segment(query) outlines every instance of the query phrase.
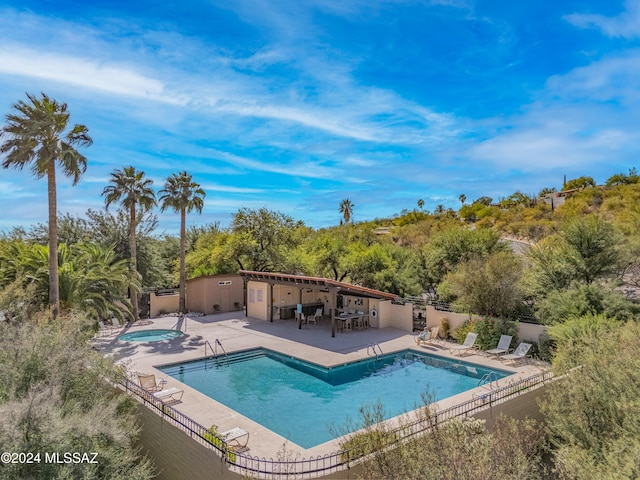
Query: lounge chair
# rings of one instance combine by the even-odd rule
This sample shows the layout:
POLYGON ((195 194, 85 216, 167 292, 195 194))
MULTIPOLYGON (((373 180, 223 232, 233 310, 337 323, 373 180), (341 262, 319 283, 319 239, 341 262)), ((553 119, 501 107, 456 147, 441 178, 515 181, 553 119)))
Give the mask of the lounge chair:
MULTIPOLYGON (((138 379, 141 387, 145 390, 153 394, 153 396, 164 401, 168 398, 176 402, 180 401, 184 392, 180 389, 174 387, 162 390, 156 381, 155 375, 151 374, 138 374, 138 379)), ((161 383, 166 383, 166 380, 161 380, 161 383)))
POLYGON ((180 402, 183 394, 183 390, 174 387, 167 389, 163 390, 153 393, 153 396, 165 402, 169 400, 176 402, 180 402))
POLYGON ((503 355, 499 358, 503 361, 511 361, 513 365, 517 361, 521 360, 526 359, 528 352, 532 345, 528 343, 522 342, 516 349, 512 354, 503 355))
POLYGON ((475 348, 475 342, 477 337, 477 333, 469 332, 466 337, 464 343, 461 345, 450 347, 450 353, 454 355, 457 351, 460 356, 464 352, 465 352, 471 349, 475 348))
POLYGON ((246 431, 238 427, 236 427, 229 430, 221 433, 220 435, 227 444, 234 449, 237 448, 246 449, 249 438, 249 433, 246 431))
POLYGON ((427 344, 431 342, 436 343, 440 342, 439 335, 440 326, 434 326, 429 329, 425 328, 423 332, 415 337, 415 340, 418 345, 422 345, 427 344))
POLYGON ((512 336, 506 335, 501 335, 500 339, 496 348, 490 349, 485 352, 489 355, 496 355, 496 356, 504 354, 509 353, 510 349, 510 344, 512 340, 512 336))

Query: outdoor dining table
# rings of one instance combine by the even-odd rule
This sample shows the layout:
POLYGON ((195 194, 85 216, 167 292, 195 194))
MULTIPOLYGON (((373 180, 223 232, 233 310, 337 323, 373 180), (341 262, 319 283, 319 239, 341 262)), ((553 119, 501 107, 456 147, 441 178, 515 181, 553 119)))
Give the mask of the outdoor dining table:
POLYGON ((358 319, 361 315, 359 314, 341 314, 335 318, 340 321, 340 326, 339 330, 343 332, 347 326, 349 321, 350 323, 351 321, 351 325, 349 329, 350 330, 354 329, 353 328, 353 322, 358 319))

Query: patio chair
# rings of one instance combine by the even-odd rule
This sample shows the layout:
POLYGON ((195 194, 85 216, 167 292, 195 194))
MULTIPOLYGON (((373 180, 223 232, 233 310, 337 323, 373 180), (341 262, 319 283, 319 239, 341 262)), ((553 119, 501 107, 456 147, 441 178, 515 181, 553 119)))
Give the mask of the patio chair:
POLYGON ((511 361, 513 365, 517 361, 521 360, 526 359, 528 352, 532 345, 532 344, 521 342, 516 349, 512 354, 503 355, 499 357, 501 361, 511 361))
POLYGON ((490 349, 485 352, 489 355, 494 355, 498 356, 507 353, 509 353, 510 349, 510 345, 512 340, 512 336, 506 335, 501 335, 500 339, 496 348, 490 349))
POLYGON ((310 314, 305 316, 305 321, 307 324, 314 323, 316 326, 317 324, 316 315, 314 314, 310 314))
POLYGON ((471 349, 476 348, 475 343, 477 337, 477 333, 469 332, 466 337, 464 343, 461 345, 450 347, 450 353, 454 355, 457 351, 460 356, 464 352, 468 351, 471 349))
POLYGON ((422 345, 427 344, 432 342, 436 343, 440 342, 439 335, 440 326, 434 326, 429 329, 425 328, 422 333, 416 336, 415 340, 418 345, 422 345))
POLYGON ((160 388, 157 384, 156 380, 155 375, 151 374, 139 374, 138 379, 140 386, 145 390, 149 392, 156 392, 160 390, 160 388))

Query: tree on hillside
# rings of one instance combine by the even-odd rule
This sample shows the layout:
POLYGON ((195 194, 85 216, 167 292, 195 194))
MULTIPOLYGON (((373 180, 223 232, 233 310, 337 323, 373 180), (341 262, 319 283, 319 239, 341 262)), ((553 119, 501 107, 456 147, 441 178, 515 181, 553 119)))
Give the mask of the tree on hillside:
POLYGON ((610 177, 605 183, 606 187, 611 187, 621 185, 635 184, 640 182, 640 178, 635 167, 634 167, 629 170, 629 175, 621 173, 616 174, 610 177))
POLYGON ((576 217, 566 221, 560 227, 560 233, 549 236, 530 248, 526 254, 531 264, 527 275, 530 290, 533 295, 544 297, 549 292, 568 288, 574 282, 588 284, 617 272, 620 267, 621 254, 620 250, 621 238, 613 226, 596 215, 591 215, 584 217, 576 217))
POLYGON ((192 181, 192 176, 183 171, 179 174, 174 174, 166 180, 164 189, 159 192, 162 212, 167 208, 171 208, 175 211, 180 213, 181 217, 180 232, 180 247, 179 300, 179 311, 186 314, 186 272, 185 268, 186 244, 186 213, 190 212, 194 209, 200 214, 204 204, 204 198, 206 194, 199 184, 192 181))
POLYGON ((423 250, 425 265, 432 287, 440 283, 446 274, 454 270, 461 264, 473 258, 485 256, 491 253, 508 249, 507 244, 499 241, 500 237, 498 233, 487 229, 478 229, 472 230, 458 227, 449 229, 436 233, 423 250))
POLYGON ((342 215, 343 214, 344 223, 349 223, 353 213, 353 209, 355 205, 348 199, 344 199, 340 202, 339 211, 342 215))
POLYGON ((591 314, 596 315, 603 314, 610 318, 626 321, 634 320, 640 312, 640 306, 625 297, 621 291, 617 289, 615 282, 599 282, 595 284, 575 284, 566 289, 554 289, 547 292, 545 298, 540 298, 536 301, 537 317, 545 324, 553 324, 565 322, 569 319, 591 314))
POLYGON ((59 292, 57 251, 58 247, 56 177, 56 164, 59 164, 64 175, 73 179, 73 185, 77 184, 81 176, 86 170, 86 157, 80 154, 74 147, 89 147, 93 142, 88 134, 88 130, 84 125, 76 124, 68 128, 69 116, 66 103, 59 103, 42 93, 40 98, 27 93, 28 102, 20 101, 13 106, 16 113, 7 114, 5 126, 0 130, 0 138, 7 138, 0 146, 0 153, 4 155, 3 168, 11 167, 20 169, 29 164, 36 178, 47 176, 48 187, 49 287, 49 303, 55 320, 59 310, 59 292))
POLYGON ((468 311, 481 315, 503 318, 508 317, 522 303, 523 295, 519 285, 522 269, 519 259, 511 251, 503 251, 491 254, 485 257, 476 257, 461 265, 456 272, 448 275, 447 280, 453 291, 458 297, 458 302, 466 307, 468 311))
POLYGON ((552 193, 558 192, 556 191, 558 190, 554 187, 543 187, 538 194, 538 198, 543 197, 552 193))
POLYGON ((566 222, 561 229, 561 236, 572 250, 574 254, 570 256, 568 260, 574 266, 578 279, 588 284, 592 283, 596 278, 613 273, 619 268, 618 261, 620 257, 619 246, 620 238, 613 226, 596 215, 590 215, 585 217, 572 219, 566 222))
POLYGON ((423 199, 419 199, 417 203, 419 208, 421 209, 419 210, 422 210, 425 202, 424 201, 423 199))
POLYGON ((118 202, 129 211, 129 231, 131 286, 130 295, 133 308, 133 318, 136 322, 139 318, 138 293, 135 287, 138 281, 136 246, 136 232, 137 220, 136 209, 137 205, 143 211, 150 210, 156 203, 155 194, 151 186, 152 180, 144 177, 144 172, 138 171, 132 165, 119 170, 115 170, 111 174, 110 185, 104 188, 102 194, 105 198, 106 209, 114 202, 118 202))
POLYGON ((563 187, 563 191, 583 188, 588 187, 595 187, 596 184, 593 178, 588 176, 582 176, 575 179, 572 179, 566 182, 563 187))
POLYGON ((460 194, 458 198, 462 205, 463 206, 464 206, 466 199, 466 195, 462 194, 460 194))

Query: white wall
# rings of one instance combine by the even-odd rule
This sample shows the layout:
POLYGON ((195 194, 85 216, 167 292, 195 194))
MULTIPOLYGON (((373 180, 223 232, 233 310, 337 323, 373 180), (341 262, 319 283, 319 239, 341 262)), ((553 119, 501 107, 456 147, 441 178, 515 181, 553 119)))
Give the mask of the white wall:
MULTIPOLYGON (((478 319, 482 319, 482 317, 436 310, 434 306, 426 305, 426 317, 427 327, 440 326, 440 318, 447 318, 450 326, 450 336, 466 321, 471 318, 478 319)), ((540 334, 546 330, 546 326, 540 325, 523 323, 519 323, 518 337, 520 341, 528 340, 538 342, 540 334)))
POLYGON ((378 302, 378 308, 379 320, 378 324, 379 328, 395 328, 409 332, 413 332, 413 305, 409 303, 403 305, 395 304, 388 300, 378 302))

